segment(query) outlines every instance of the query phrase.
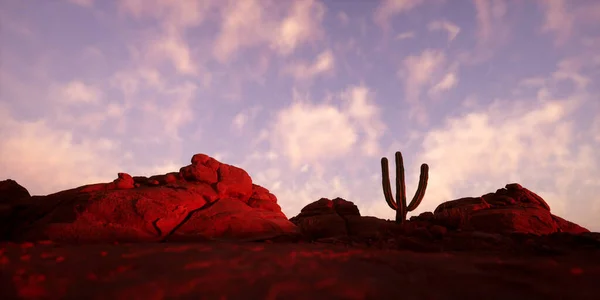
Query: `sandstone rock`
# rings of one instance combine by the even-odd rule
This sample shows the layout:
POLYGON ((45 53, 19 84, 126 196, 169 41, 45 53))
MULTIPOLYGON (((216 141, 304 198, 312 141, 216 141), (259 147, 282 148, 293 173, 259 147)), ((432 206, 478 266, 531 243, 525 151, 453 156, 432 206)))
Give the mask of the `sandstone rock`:
POLYGON ((471 213, 469 223, 473 229, 486 232, 493 232, 507 234, 515 232, 523 233, 540 234, 540 235, 553 233, 557 231, 558 227, 547 210, 536 208, 505 207, 505 208, 484 209, 471 213))
POLYGON ((213 205, 208 206, 207 208, 195 211, 186 222, 169 236, 168 241, 189 241, 197 240, 197 237, 204 239, 216 238, 220 240, 234 240, 238 241, 249 240, 261 240, 270 239, 285 235, 295 235, 299 234, 298 228, 279 213, 260 209, 258 210, 252 208, 238 199, 226 198, 222 198, 213 205))
POLYGON ((0 181, 0 203, 10 204, 11 203, 16 203, 20 200, 25 198, 29 198, 31 196, 26 188, 25 188, 12 179, 8 179, 6 180, 0 181))
POLYGON ((434 223, 442 225, 452 229, 471 230, 506 234, 513 233, 518 233, 542 235, 558 232, 567 232, 576 233, 589 232, 588 230, 551 214, 549 206, 541 197, 518 184, 507 184, 505 188, 499 189, 494 193, 489 193, 477 198, 465 198, 449 201, 441 204, 434 210, 434 223))
POLYGON ((252 193, 250 199, 248 200, 248 204, 250 207, 263 209, 268 211, 277 212, 281 212, 281 207, 277 203, 277 199, 275 195, 271 193, 265 188, 258 185, 252 184, 252 193))
POLYGON ((118 173, 118 177, 114 182, 115 188, 118 189, 130 189, 134 188, 134 181, 132 177, 129 174, 125 173, 118 173))
POLYGON ((277 199, 265 188, 252 184, 250 176, 242 169, 219 163, 206 155, 195 155, 192 159, 192 167, 203 166, 217 176, 217 171, 221 174, 213 184, 206 182, 205 177, 186 177, 183 173, 181 177, 176 173, 146 177, 132 177, 125 173, 119 173, 119 178, 113 182, 89 185, 46 196, 33 197, 37 199, 28 201, 28 209, 18 216, 19 222, 10 234, 13 240, 50 240, 66 242, 140 242, 195 238, 199 240, 224 238, 250 240, 255 239, 274 238, 284 235, 298 235, 298 229, 293 223, 289 222, 277 203, 277 199), (158 182, 155 186, 148 185, 153 181, 158 182), (252 202, 248 203, 252 195, 252 202))
POLYGON ((191 159, 191 163, 195 165, 197 164, 201 164, 206 166, 215 171, 216 171, 220 168, 221 163, 215 159, 205 154, 195 154, 191 159))
POLYGON ((347 201, 341 198, 336 198, 332 200, 326 198, 322 198, 318 200, 305 206, 301 211, 299 215, 293 218, 300 218, 318 215, 325 215, 335 213, 341 216, 348 216, 352 215, 356 216, 360 216, 360 213, 356 205, 349 201, 347 201))
POLYGON ((302 233, 311 239, 317 239, 344 236, 348 235, 348 230, 346 225, 346 221, 341 215, 337 213, 335 205, 344 205, 342 201, 337 201, 335 202, 326 198, 322 198, 307 205, 301 210, 300 214, 290 219, 290 221, 297 225, 301 229, 302 233))
POLYGON ((487 202, 495 206, 513 205, 517 205, 521 206, 526 207, 538 206, 550 212, 550 207, 540 196, 516 183, 511 184, 507 184, 504 189, 499 189, 494 193, 487 194, 482 196, 487 202))
POLYGON ((360 238, 364 238, 376 236, 380 236, 382 232, 394 227, 393 223, 373 217, 362 217, 356 205, 350 201, 345 200, 341 198, 336 198, 332 200, 326 198, 322 198, 305 206, 298 215, 289 220, 298 226, 304 235, 313 240, 327 238, 340 238, 349 236, 360 238))
POLYGON ((590 231, 585 228, 582 227, 577 224, 573 223, 562 218, 554 215, 552 215, 552 217, 554 221, 558 228, 559 233, 560 232, 564 232, 577 234, 584 233, 589 233, 590 231))
POLYGON ((193 164, 181 168, 180 171, 181 176, 187 181, 195 182, 194 181, 206 183, 210 184, 218 182, 217 171, 210 168, 210 167, 200 164, 193 164))
POLYGON ((353 202, 347 201, 339 197, 332 200, 334 209, 339 215, 344 216, 360 216, 360 213, 358 208, 353 202))
POLYGON ((437 224, 453 229, 464 228, 469 228, 469 216, 471 212, 492 207, 481 197, 476 198, 472 197, 468 197, 441 203, 434 211, 433 218, 437 224))
POLYGON ((252 182, 251 178, 245 170, 231 165, 221 164, 218 170, 219 177, 219 181, 216 186, 218 193, 224 197, 234 197, 239 199, 243 202, 247 203, 253 193, 252 182))

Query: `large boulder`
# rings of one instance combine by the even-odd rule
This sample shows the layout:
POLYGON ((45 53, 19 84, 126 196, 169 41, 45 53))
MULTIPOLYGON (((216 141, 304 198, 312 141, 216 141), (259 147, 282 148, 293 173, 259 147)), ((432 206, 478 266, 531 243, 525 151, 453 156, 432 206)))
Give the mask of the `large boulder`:
POLYGON ((328 238, 355 237, 374 237, 378 235, 382 228, 388 227, 392 225, 390 222, 373 217, 367 217, 361 216, 358 208, 353 202, 338 198, 331 200, 327 198, 322 198, 305 206, 297 216, 291 218, 290 221, 297 225, 305 236, 312 240, 328 238))
POLYGON ((31 196, 27 189, 22 186, 12 179, 9 179, 0 181, 0 237, 5 236, 12 226, 15 221, 19 220, 13 217, 17 215, 27 201, 31 196))
POLYGON ((452 229, 471 230, 506 234, 513 233, 519 233, 543 235, 559 232, 576 233, 590 232, 589 230, 551 214, 549 205, 538 195, 518 184, 509 184, 493 193, 489 193, 479 197, 463 198, 442 203, 435 209, 433 217, 434 222, 452 229))
POLYGON ((192 159, 191 165, 181 168, 180 172, 152 176, 148 178, 120 173, 113 182, 89 185, 46 196, 31 197, 28 203, 28 209, 18 216, 19 224, 11 230, 11 239, 24 241, 47 240, 67 242, 145 242, 173 240, 208 240, 217 239, 240 240, 259 240, 299 234, 298 228, 286 218, 278 204, 276 197, 263 187, 253 184, 249 175, 242 169, 222 163, 204 154, 196 154, 192 159))
POLYGON ((16 203, 22 199, 30 198, 30 194, 27 189, 22 186, 15 181, 11 179, 0 181, 0 204, 12 204, 16 203))

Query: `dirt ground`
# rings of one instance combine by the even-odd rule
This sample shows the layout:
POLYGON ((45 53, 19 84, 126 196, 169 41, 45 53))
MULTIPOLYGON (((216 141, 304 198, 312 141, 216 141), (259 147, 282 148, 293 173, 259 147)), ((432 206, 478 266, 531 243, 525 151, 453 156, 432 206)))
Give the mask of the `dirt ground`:
POLYGON ((600 299, 600 251, 574 252, 564 255, 542 256, 520 256, 489 253, 457 252, 423 253, 396 250, 362 249, 326 244, 294 243, 190 243, 60 245, 45 243, 0 243, 0 299, 290 299, 535 299, 600 299))

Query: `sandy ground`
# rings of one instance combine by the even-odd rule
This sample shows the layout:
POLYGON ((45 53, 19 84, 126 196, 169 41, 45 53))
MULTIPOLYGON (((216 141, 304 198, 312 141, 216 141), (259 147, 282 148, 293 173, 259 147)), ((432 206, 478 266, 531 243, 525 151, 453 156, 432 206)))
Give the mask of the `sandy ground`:
POLYGON ((577 252, 558 256, 511 256, 489 253, 419 253, 407 251, 351 248, 327 244, 231 243, 80 245, 58 245, 50 243, 1 243, 0 248, 0 299, 262 299, 525 299, 600 299, 600 251, 577 252))

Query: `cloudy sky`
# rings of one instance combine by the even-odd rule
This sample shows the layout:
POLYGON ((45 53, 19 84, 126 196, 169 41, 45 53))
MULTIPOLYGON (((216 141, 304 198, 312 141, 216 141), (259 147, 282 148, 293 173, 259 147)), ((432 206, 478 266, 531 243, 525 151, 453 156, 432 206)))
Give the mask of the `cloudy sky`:
POLYGON ((296 215, 303 206, 322 197, 342 197, 356 203, 363 214, 393 219, 394 213, 385 203, 381 187, 380 157, 387 156, 392 164, 395 150, 404 152, 409 199, 415 191, 421 162, 430 164, 430 179, 426 196, 420 207, 409 215, 431 210, 444 201, 493 191, 515 181, 543 196, 556 214, 600 232, 600 1, 434 0, 333 1, 303 0, 288 1, 268 0, 5 0, 0 5, 0 179, 13 178, 36 194, 46 194, 89 183, 112 181, 121 170, 134 175, 154 175, 179 170, 196 153, 204 153, 247 170, 255 182, 274 192, 288 217, 296 215))

